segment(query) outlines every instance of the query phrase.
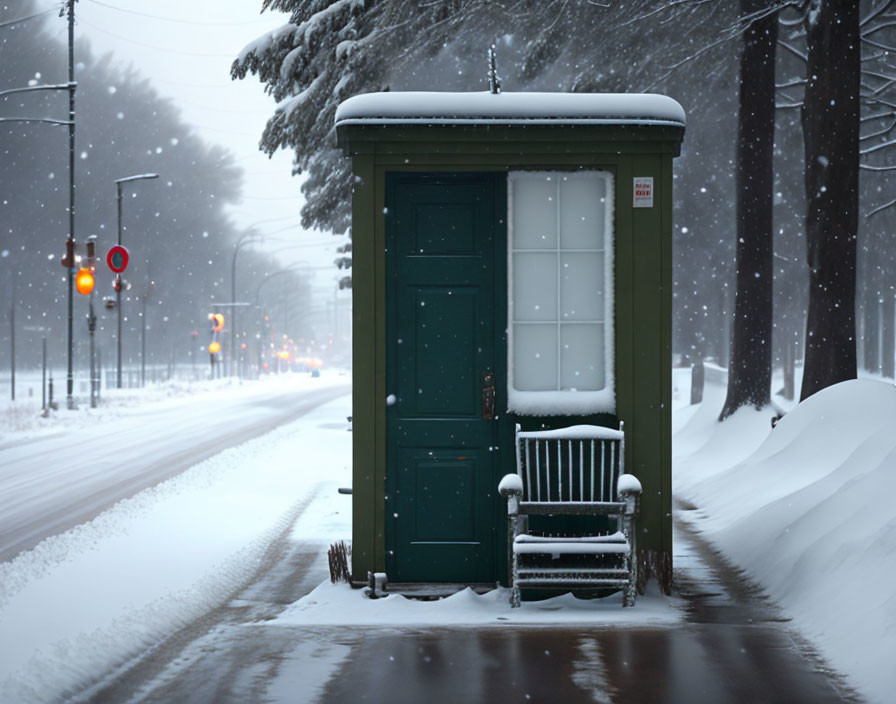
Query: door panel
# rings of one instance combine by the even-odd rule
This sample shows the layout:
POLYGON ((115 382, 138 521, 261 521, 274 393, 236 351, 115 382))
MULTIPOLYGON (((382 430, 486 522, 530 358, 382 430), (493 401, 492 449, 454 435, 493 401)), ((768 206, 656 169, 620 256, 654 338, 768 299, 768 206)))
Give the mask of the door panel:
POLYGON ((408 298, 400 314, 413 332, 415 345, 408 367, 411 390, 408 409, 420 415, 467 417, 476 415, 479 403, 473 381, 472 373, 475 362, 471 354, 472 346, 477 339, 477 314, 481 306, 479 289, 471 287, 422 287, 414 290, 414 296, 408 298))
POLYGON ((386 535, 387 571, 392 582, 488 582, 496 580, 495 545, 495 423, 482 417, 482 378, 495 370, 495 176, 490 174, 391 174, 386 178, 387 308, 387 392, 396 399, 387 409, 386 535))

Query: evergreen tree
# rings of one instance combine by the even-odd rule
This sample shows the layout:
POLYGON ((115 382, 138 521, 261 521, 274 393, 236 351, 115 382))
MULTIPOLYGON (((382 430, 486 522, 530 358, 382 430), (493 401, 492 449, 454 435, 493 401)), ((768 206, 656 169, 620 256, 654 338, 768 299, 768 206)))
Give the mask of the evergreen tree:
MULTIPOLYGON (((161 178, 124 189, 123 242, 132 255, 125 277, 132 287, 124 293, 124 360, 139 353, 142 296, 151 289, 147 304, 147 351, 150 358, 167 361, 172 350, 182 359, 190 349, 192 331, 203 322, 212 299, 230 300, 224 277, 229 275, 229 256, 236 231, 223 209, 240 198, 242 174, 229 151, 209 144, 181 120, 177 107, 159 95, 138 71, 115 67, 111 56, 95 57, 86 41, 76 39, 76 194, 75 233, 80 249, 89 235, 98 236, 98 252, 102 257, 117 238, 115 179, 139 173, 158 172, 161 178)), ((36 122, 4 122, 0 124, 0 204, 3 226, 0 232, 0 249, 9 253, 1 260, 5 270, 15 271, 18 281, 16 296, 19 350, 39 350, 41 334, 23 328, 44 327, 48 332, 51 365, 63 360, 64 346, 54 342, 64 339, 67 292, 64 271, 59 262, 68 230, 68 141, 66 129, 36 122)), ((45 17, 0 27, 0 60, 3 66, 0 91, 35 84, 59 84, 67 81, 67 46, 53 32, 63 21, 56 10, 45 17)), ((65 92, 43 91, 7 94, 0 99, 0 117, 67 117, 68 101, 65 92)), ((102 264, 97 275, 98 345, 114 344, 115 314, 106 313, 100 299, 112 295, 112 273, 102 264)), ((74 295, 76 367, 87 361, 86 297, 74 295)), ((39 12, 41 5, 16 2, 0 6, 0 24, 39 12)), ((8 335, 8 326, 3 325, 0 336, 8 335)))
MULTIPOLYGON (((262 8, 290 13, 288 24, 251 42, 239 55, 231 68, 234 79, 255 74, 278 104, 261 139, 261 149, 270 154, 284 147, 295 151, 294 173, 304 175, 303 225, 341 233, 350 227, 351 166, 337 148, 333 125, 337 104, 358 93, 388 90, 486 90, 486 48, 498 44, 499 69, 508 91, 638 92, 647 89, 668 91, 696 114, 698 127, 689 133, 689 142, 699 154, 700 170, 683 168, 678 195, 698 194, 688 209, 689 218, 707 214, 707 227, 692 226, 676 252, 676 262, 685 262, 693 255, 711 263, 695 274, 699 285, 683 280, 676 284, 682 323, 675 328, 679 346, 692 335, 691 330, 707 324, 699 299, 705 287, 716 287, 729 266, 730 255, 717 253, 716 234, 728 208, 726 151, 708 146, 731 130, 724 105, 730 100, 727 40, 738 35, 728 31, 735 16, 729 4, 673 3, 659 7, 649 0, 610 4, 523 0, 510 6, 476 0, 424 3, 401 0, 263 0, 262 8), (699 116, 721 106, 718 115, 701 126, 699 116), (706 78, 695 84, 690 71, 701 71, 706 78)), ((343 251, 336 263, 344 267, 351 262, 343 251)))

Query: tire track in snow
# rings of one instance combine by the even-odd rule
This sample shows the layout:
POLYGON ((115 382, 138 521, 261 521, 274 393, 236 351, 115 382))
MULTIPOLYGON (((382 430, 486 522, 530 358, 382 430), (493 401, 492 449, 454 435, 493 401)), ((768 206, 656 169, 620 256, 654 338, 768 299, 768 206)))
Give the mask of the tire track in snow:
MULTIPOLYGON (((41 495, 26 492, 18 494, 4 486, 0 502, 0 562, 11 559, 21 552, 32 548, 44 539, 92 519, 117 502, 179 474, 202 461, 230 447, 242 444, 279 426, 293 421, 348 392, 348 386, 337 386, 318 390, 296 397, 297 405, 288 405, 284 411, 250 424, 229 429, 212 422, 205 425, 210 436, 184 449, 181 444, 170 441, 170 426, 161 423, 159 431, 152 437, 138 433, 139 443, 156 442, 164 444, 167 438, 176 449, 118 478, 107 479, 101 487, 87 485, 77 463, 67 464, 63 473, 53 472, 51 477, 46 477, 41 495)), ((106 459, 116 458, 119 464, 127 452, 119 447, 103 454, 106 459)), ((191 423, 188 427, 174 430, 196 435, 195 428, 191 423)), ((135 444, 131 449, 136 456, 140 454, 135 444)))

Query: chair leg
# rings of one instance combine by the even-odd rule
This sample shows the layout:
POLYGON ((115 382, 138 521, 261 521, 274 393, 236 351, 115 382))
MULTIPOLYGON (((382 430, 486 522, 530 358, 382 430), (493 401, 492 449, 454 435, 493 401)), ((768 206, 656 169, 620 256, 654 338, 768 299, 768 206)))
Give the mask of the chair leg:
POLYGON ((636 596, 637 574, 637 555, 633 545, 633 548, 626 560, 629 574, 628 581, 623 590, 623 607, 633 607, 635 604, 636 596))
POLYGON ((510 599, 510 604, 512 608, 519 608, 521 604, 520 590, 518 584, 518 557, 515 552, 512 557, 512 585, 510 599))
POLYGON ((632 579, 630 578, 623 590, 623 607, 633 607, 635 604, 635 587, 632 579))

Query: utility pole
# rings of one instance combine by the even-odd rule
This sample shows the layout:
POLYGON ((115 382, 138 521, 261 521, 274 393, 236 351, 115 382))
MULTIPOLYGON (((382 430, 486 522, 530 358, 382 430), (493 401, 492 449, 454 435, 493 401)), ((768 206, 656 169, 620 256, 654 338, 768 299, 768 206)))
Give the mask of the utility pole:
POLYGON ((250 230, 240 237, 235 245, 232 258, 231 279, 231 305, 233 308, 231 318, 231 349, 232 361, 229 362, 231 370, 229 376, 234 376, 233 363, 236 359, 235 353, 236 349, 237 329, 236 290, 236 265, 237 255, 241 248, 248 244, 252 244, 263 239, 250 230))
MULTIPOLYGON (((121 290, 125 284, 119 272, 115 281, 117 316, 117 388, 122 389, 122 323, 121 290)), ((117 201, 117 246, 122 247, 122 196, 123 184, 139 180, 157 179, 159 175, 155 173, 149 173, 130 176, 115 180, 117 201)))
MULTIPOLYGON (((90 408, 97 408, 96 387, 95 339, 96 319, 94 308, 94 302, 95 286, 89 294, 89 308, 88 319, 90 370, 90 408)), ((88 265, 93 273, 95 270, 95 261, 96 235, 91 235, 87 241, 88 265)))
MULTIPOLYGON (((76 87, 74 71, 74 5, 77 0, 68 0, 68 81, 69 103, 69 235, 68 239, 73 249, 75 239, 75 91, 76 87)), ((68 309, 67 329, 68 337, 66 395, 66 406, 70 410, 75 408, 73 393, 73 301, 74 261, 71 261, 68 269, 67 282, 68 299, 67 303, 68 309)))
POLYGON ((142 309, 141 313, 142 323, 141 346, 141 377, 140 386, 142 389, 145 385, 145 368, 146 346, 146 311, 147 301, 149 294, 149 289, 147 288, 142 297, 142 309))
POLYGON ((46 335, 42 339, 42 412, 47 413, 47 345, 46 335))
POLYGON ((16 292, 16 278, 13 274, 12 285, 12 295, 10 307, 10 324, 11 354, 10 358, 11 378, 11 400, 15 401, 15 314, 16 292))

